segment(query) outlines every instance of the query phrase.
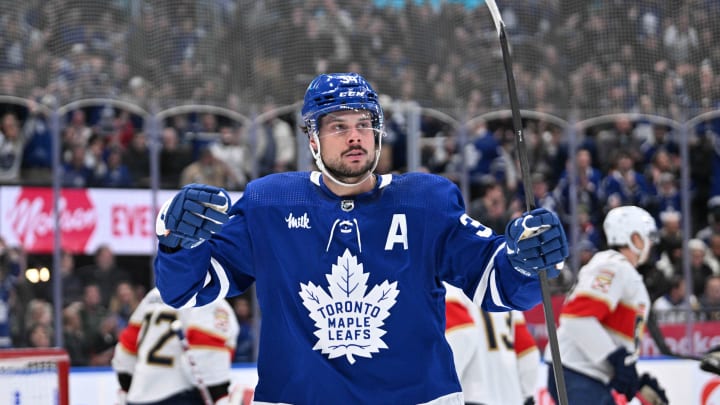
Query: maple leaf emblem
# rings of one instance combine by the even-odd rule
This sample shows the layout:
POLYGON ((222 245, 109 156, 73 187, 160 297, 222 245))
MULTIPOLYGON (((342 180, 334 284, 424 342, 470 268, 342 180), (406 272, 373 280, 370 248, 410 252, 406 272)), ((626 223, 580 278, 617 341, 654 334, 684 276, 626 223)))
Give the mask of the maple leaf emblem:
POLYGON ((350 364, 355 364, 355 356, 370 358, 381 349, 389 348, 381 338, 387 332, 381 328, 395 303, 398 293, 397 282, 389 283, 387 280, 376 286, 366 295, 369 273, 363 273, 363 265, 358 263, 356 258, 347 249, 332 267, 331 273, 326 275, 329 294, 321 287, 310 282, 306 284, 301 283, 300 295, 317 329, 314 333, 318 340, 313 349, 328 355, 330 359, 345 356, 350 364))

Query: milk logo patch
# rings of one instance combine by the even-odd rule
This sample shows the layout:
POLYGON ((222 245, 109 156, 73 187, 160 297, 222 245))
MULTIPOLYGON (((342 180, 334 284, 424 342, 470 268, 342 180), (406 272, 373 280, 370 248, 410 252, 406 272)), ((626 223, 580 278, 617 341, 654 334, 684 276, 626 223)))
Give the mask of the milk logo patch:
POLYGON ((288 229, 296 229, 300 228, 307 229, 311 229, 310 220, 306 211, 302 216, 296 217, 291 212, 285 219, 286 224, 287 222, 288 229))
POLYGON ((312 350, 319 350, 331 359, 344 356, 351 365, 356 362, 355 356, 370 358, 381 349, 389 348, 381 338, 387 333, 382 328, 384 321, 390 314, 390 309, 395 305, 398 294, 397 282, 390 283, 386 280, 380 284, 375 286, 366 294, 368 289, 367 282, 370 273, 363 272, 363 265, 357 261, 357 257, 353 255, 346 249, 342 256, 338 257, 337 263, 332 265, 331 273, 326 275, 328 283, 327 291, 321 286, 311 283, 301 285, 300 296, 317 330, 313 334, 319 339, 312 350))

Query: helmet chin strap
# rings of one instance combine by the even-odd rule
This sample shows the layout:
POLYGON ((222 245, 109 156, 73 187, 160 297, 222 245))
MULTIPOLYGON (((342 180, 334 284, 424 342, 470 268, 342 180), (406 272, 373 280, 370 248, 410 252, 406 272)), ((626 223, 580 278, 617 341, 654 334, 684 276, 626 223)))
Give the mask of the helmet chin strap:
POLYGON ((314 131, 312 135, 317 147, 317 151, 315 151, 309 142, 308 145, 315 162, 319 170, 327 177, 337 184, 344 187, 355 187, 370 179, 379 162, 380 154, 382 146, 382 133, 378 133, 378 138, 377 145, 375 149, 375 157, 373 166, 361 180, 355 183, 346 183, 339 180, 329 173, 321 157, 321 149, 319 137, 317 131, 314 131))

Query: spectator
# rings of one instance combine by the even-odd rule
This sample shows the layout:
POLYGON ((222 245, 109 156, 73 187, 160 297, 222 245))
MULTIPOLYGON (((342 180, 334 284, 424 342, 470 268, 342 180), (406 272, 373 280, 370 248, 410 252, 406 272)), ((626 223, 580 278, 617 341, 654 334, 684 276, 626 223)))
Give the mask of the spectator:
POLYGON ((711 236, 716 234, 720 234, 720 194, 709 199, 707 203, 707 226, 704 227, 697 232, 695 237, 704 241, 709 244, 711 236))
POLYGON ((63 309, 63 337, 64 347, 67 351, 70 357, 71 362, 71 366, 75 367, 80 366, 87 366, 89 363, 87 342, 85 338, 85 334, 84 329, 80 315, 80 311, 82 306, 82 302, 74 302, 63 309))
POLYGON ((703 293, 705 286, 705 282, 707 278, 713 275, 712 269, 706 260, 707 251, 707 247, 703 241, 699 239, 690 239, 688 242, 688 247, 690 258, 690 271, 693 284, 692 285, 691 294, 699 296, 703 293))
POLYGON ((174 189, 178 187, 180 183, 181 171, 193 162, 192 151, 188 144, 180 142, 177 129, 171 126, 166 126, 162 132, 162 148, 160 152, 160 187, 167 189, 174 189))
POLYGON ((228 125, 220 125, 220 138, 218 141, 211 143, 208 147, 214 157, 223 162, 233 172, 233 177, 236 181, 236 187, 243 190, 252 172, 253 162, 249 148, 244 139, 243 127, 235 127, 228 125))
POLYGON ((689 13, 681 11, 676 19, 670 20, 670 24, 665 30, 663 34, 663 44, 670 59, 678 68, 681 65, 691 63, 693 58, 698 50, 699 43, 699 39, 697 31, 690 23, 689 13))
POLYGON ((17 116, 14 112, 5 112, 0 118, 0 183, 11 184, 20 182, 20 171, 24 149, 29 137, 25 130, 21 129, 17 116))
POLYGON ((682 244, 681 213, 673 211, 669 211, 661 214, 661 226, 659 231, 660 237, 660 241, 658 246, 659 254, 659 259, 657 263, 657 268, 662 271, 667 279, 671 278, 673 274, 681 273, 682 251, 682 244))
POLYGON ((599 248, 602 244, 601 232, 600 231, 591 220, 591 213, 588 212, 588 208, 584 205, 579 205, 577 208, 577 225, 579 230, 578 237, 579 240, 584 240, 591 244, 596 248, 599 248))
POLYGON ((484 177, 484 180, 479 187, 480 191, 480 197, 470 202, 469 216, 480 221, 486 226, 498 233, 503 232, 505 226, 510 219, 510 215, 508 211, 506 198, 502 186, 490 175, 484 177))
POLYGON ((720 274, 720 233, 715 233, 710 236, 708 244, 709 244, 708 257, 709 255, 708 262, 712 268, 714 274, 720 274))
POLYGON ((127 149, 125 149, 122 159, 126 166, 133 181, 133 185, 139 187, 149 187, 150 165, 150 154, 148 146, 148 141, 145 132, 140 131, 135 133, 127 149))
POLYGON ((79 311, 83 326, 86 338, 91 339, 100 329, 100 325, 102 321, 108 314, 108 310, 102 303, 101 291, 98 285, 92 283, 85 286, 83 295, 82 306, 79 311))
POLYGON ((107 153, 104 139, 100 135, 94 134, 89 138, 87 147, 85 149, 85 165, 93 170, 93 174, 91 180, 91 185, 95 186, 102 182, 102 181, 108 173, 108 166, 106 160, 106 155, 107 153))
POLYGON ((542 173, 534 173, 531 177, 533 199, 536 207, 541 207, 553 211, 558 211, 558 202, 550 191, 546 176, 542 173))
POLYGON ((251 304, 247 295, 242 295, 235 298, 231 301, 234 312, 239 324, 239 332, 237 338, 237 342, 233 362, 251 362, 255 361, 255 328, 251 304))
POLYGON ((46 324, 42 323, 36 323, 30 325, 27 334, 27 346, 33 348, 48 348, 52 347, 53 343, 53 336, 52 327, 46 324))
POLYGON ((659 226, 660 224, 660 214, 664 212, 680 212, 682 208, 681 203, 682 197, 676 184, 676 180, 674 174, 670 172, 663 172, 659 177, 656 187, 655 195, 651 197, 649 201, 650 202, 648 209, 654 217, 659 226))
POLYGON ((278 107, 272 99, 267 99, 263 105, 262 110, 264 114, 270 114, 267 120, 262 123, 257 134, 257 139, 255 156, 259 156, 258 163, 258 175, 263 176, 270 173, 282 172, 294 169, 296 157, 296 138, 295 133, 291 125, 277 116, 275 109, 278 107))
POLYGON ((67 250, 63 250, 61 254, 61 266, 62 284, 63 306, 66 307, 72 303, 81 301, 82 299, 84 287, 84 283, 81 277, 76 274, 75 258, 73 254, 67 250))
POLYGON ((102 306, 108 309, 110 299, 115 292, 116 287, 120 282, 131 280, 130 274, 123 268, 117 265, 114 253, 109 244, 102 244, 95 251, 93 264, 87 265, 77 269, 78 274, 84 281, 84 285, 95 284, 99 289, 102 306))
MULTIPOLYGON (((41 185, 49 185, 51 180, 52 158, 52 151, 54 138, 51 132, 48 117, 46 110, 41 109, 34 103, 28 104, 29 115, 26 119, 24 127, 27 131, 29 138, 24 148, 22 162, 22 178, 24 183, 29 183, 41 185)), ((54 101, 53 96, 42 96, 42 105, 47 108, 53 107, 54 101)))
POLYGON ((87 124, 87 117, 85 111, 82 109, 78 109, 70 112, 70 121, 63 134, 63 143, 65 144, 65 148, 69 149, 75 146, 79 146, 86 147, 92 134, 92 129, 87 124))
POLYGON ((218 118, 215 114, 209 113, 204 113, 200 115, 200 121, 197 125, 198 129, 188 132, 184 137, 191 142, 193 154, 193 158, 197 160, 201 157, 202 151, 212 143, 218 141, 220 138, 218 118))
POLYGON ((714 275, 706 279, 704 291, 700 299, 701 316, 704 320, 711 321, 720 321, 720 275, 714 275))
POLYGON ((136 308, 139 302, 131 283, 127 281, 120 281, 117 285, 115 291, 110 300, 109 307, 110 313, 117 318, 118 329, 122 329, 126 327, 132 313, 136 308))
MULTIPOLYGON (((41 326, 46 327, 49 331, 52 327, 53 319, 53 309, 52 304, 42 299, 34 298, 27 305, 24 320, 24 326, 22 330, 23 335, 22 342, 17 346, 30 346, 33 344, 30 340, 34 328, 41 326)), ((38 335, 41 335, 42 331, 38 331, 38 335)), ((53 335, 51 331, 49 335, 53 335)), ((43 336, 37 336, 40 338, 43 336)))
POLYGON ((193 183, 202 183, 224 188, 234 189, 238 182, 232 172, 225 163, 214 157, 211 150, 206 147, 200 153, 200 158, 196 161, 187 166, 182 170, 178 187, 193 183))
MULTIPOLYGON (((594 166, 592 162, 592 155, 588 149, 583 148, 577 151, 575 160, 577 168, 576 173, 576 188, 578 205, 582 206, 587 213, 592 224, 596 226, 601 223, 602 215, 601 216, 602 208, 599 195, 600 186, 602 179, 602 174, 599 169, 594 166)), ((568 226, 572 223, 571 200, 570 192, 571 188, 570 178, 568 174, 570 167, 571 161, 568 161, 565 169, 553 192, 557 201, 558 213, 566 226, 568 226)))
POLYGON ((135 185, 134 180, 127 165, 123 162, 123 152, 117 147, 111 147, 108 153, 105 161, 106 167, 106 172, 100 179, 99 177, 97 184, 102 187, 126 188, 135 185))
POLYGON ((680 160, 679 151, 679 146, 670 133, 670 127, 660 124, 651 124, 652 129, 648 137, 644 140, 640 146, 640 150, 642 154, 644 163, 649 163, 653 161, 659 152, 664 152, 668 157, 667 162, 672 168, 677 168, 680 160))
POLYGON ((85 156, 86 149, 84 145, 74 145, 71 149, 70 160, 63 165, 61 182, 64 187, 83 188, 89 187, 92 183, 94 178, 94 169, 86 165, 85 156))
POLYGON ((650 196, 650 189, 643 174, 638 172, 634 169, 635 161, 630 153, 625 149, 617 149, 615 155, 614 163, 611 170, 601 183, 600 193, 601 201, 603 201, 606 212, 613 208, 620 206, 633 205, 638 205, 642 206, 646 205, 650 196))
POLYGON ((652 309, 656 314, 657 320, 661 322, 674 323, 684 322, 699 308, 699 304, 695 295, 691 294, 688 299, 686 296, 686 287, 684 277, 680 274, 676 274, 671 279, 669 285, 669 290, 663 295, 653 301, 652 309))
POLYGON ((101 291, 98 285, 94 284, 88 284, 85 287, 83 300, 79 312, 83 328, 83 334, 86 341, 90 365, 109 365, 111 354, 106 351, 114 345, 114 341, 117 331, 117 323, 115 319, 109 312, 106 306, 103 305, 102 300, 101 291))
POLYGON ((642 156, 640 152, 640 145, 642 140, 636 135, 633 122, 626 116, 622 115, 614 121, 612 128, 599 131, 596 136, 597 144, 597 155, 600 160, 597 164, 603 172, 607 173, 613 170, 623 169, 618 167, 617 161, 610 160, 620 151, 624 152, 620 156, 627 156, 633 165, 642 161, 642 156))
POLYGON ((90 353, 90 358, 89 365, 94 366, 110 366, 114 347, 118 340, 119 331, 118 326, 118 319, 109 313, 108 316, 104 317, 101 321, 99 329, 95 333, 91 335, 88 341, 88 346, 90 353))
POLYGON ((485 174, 491 174, 491 167, 496 160, 500 159, 501 154, 500 135, 498 131, 491 131, 487 126, 486 122, 482 120, 476 120, 471 131, 471 144, 465 146, 464 151, 466 164, 470 167, 469 174, 473 180, 480 180, 485 174))
POLYGON ((0 349, 5 348, 9 348, 13 346, 12 337, 12 331, 10 299, 12 294, 22 266, 20 250, 7 246, 4 240, 0 237, 0 349))

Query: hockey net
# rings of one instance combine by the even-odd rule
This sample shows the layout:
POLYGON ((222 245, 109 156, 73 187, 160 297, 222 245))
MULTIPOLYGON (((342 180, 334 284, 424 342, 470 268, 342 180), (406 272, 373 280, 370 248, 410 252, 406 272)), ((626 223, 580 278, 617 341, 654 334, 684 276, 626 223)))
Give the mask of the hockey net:
POLYGON ((64 349, 6 349, 0 350, 0 403, 18 405, 69 405, 69 356, 64 349))

